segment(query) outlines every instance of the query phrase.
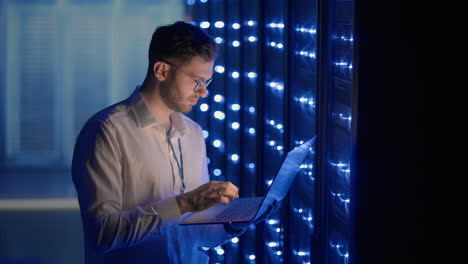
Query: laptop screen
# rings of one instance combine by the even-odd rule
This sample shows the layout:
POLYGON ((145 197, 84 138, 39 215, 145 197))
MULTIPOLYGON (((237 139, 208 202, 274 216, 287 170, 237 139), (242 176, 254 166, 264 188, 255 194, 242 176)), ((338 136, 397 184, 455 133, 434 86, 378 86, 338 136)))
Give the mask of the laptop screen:
POLYGON ((264 214, 270 205, 276 200, 280 201, 287 195, 288 191, 298 172, 302 163, 307 155, 310 151, 313 144, 315 140, 316 136, 314 136, 301 145, 290 151, 287 155, 279 171, 273 180, 272 184, 270 185, 269 189, 260 209, 259 209, 255 218, 256 218, 264 214))

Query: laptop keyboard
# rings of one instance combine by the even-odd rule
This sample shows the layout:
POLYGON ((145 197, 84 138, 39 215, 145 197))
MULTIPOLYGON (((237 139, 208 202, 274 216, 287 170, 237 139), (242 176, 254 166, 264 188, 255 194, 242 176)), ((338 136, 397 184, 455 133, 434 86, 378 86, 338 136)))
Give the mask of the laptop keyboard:
POLYGON ((262 199, 258 199, 257 201, 250 201, 246 202, 241 200, 233 199, 235 200, 231 200, 227 208, 215 217, 215 221, 232 221, 241 220, 245 221, 252 220, 248 218, 252 218, 256 212, 260 203, 262 202, 262 199))

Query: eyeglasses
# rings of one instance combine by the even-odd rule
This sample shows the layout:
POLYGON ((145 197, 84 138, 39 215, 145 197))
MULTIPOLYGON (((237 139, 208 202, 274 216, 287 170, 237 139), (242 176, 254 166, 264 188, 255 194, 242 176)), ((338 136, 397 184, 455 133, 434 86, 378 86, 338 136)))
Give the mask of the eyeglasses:
POLYGON ((172 63, 164 60, 160 60, 172 66, 177 70, 181 72, 187 76, 191 78, 197 83, 193 89, 194 93, 198 93, 201 91, 201 87, 204 86, 205 86, 206 89, 212 81, 213 80, 211 77, 211 79, 199 81, 195 79, 190 75, 180 69, 179 67, 172 63))

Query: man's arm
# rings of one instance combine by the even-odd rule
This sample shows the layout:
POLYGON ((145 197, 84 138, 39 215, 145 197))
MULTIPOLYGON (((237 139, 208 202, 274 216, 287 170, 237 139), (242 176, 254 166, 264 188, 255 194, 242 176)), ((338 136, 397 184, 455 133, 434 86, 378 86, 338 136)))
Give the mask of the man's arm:
POLYGON ((166 226, 176 224, 182 214, 187 212, 204 210, 220 202, 229 204, 229 199, 237 198, 237 189, 232 183, 211 181, 190 192, 163 200, 156 200, 148 203, 124 210, 122 205, 124 182, 121 176, 122 170, 122 151, 111 125, 97 123, 95 124, 89 122, 85 126, 76 143, 72 167, 73 180, 78 194, 86 241, 89 245, 102 252, 107 252, 120 248, 126 248, 141 242, 160 231, 166 226))
POLYGON ((80 134, 75 147, 72 167, 73 181, 77 190, 83 223, 86 242, 91 246, 102 252, 107 252, 115 249, 128 247, 140 242, 169 225, 176 223, 180 219, 180 214, 175 197, 164 200, 155 201, 126 210, 122 209, 123 180, 121 176, 122 168, 122 156, 117 139, 111 131, 112 127, 104 124, 88 122, 80 134))

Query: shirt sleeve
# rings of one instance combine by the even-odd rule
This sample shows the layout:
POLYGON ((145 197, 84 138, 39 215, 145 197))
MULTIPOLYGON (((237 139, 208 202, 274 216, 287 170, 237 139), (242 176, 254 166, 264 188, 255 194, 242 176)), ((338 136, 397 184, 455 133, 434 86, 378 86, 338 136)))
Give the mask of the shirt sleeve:
POLYGON ((123 210, 122 205, 123 180, 121 175, 122 169, 122 155, 116 136, 108 125, 100 123, 95 124, 88 122, 78 137, 73 157, 72 170, 72 176, 78 195, 86 243, 97 250, 104 253, 115 249, 129 247, 145 240, 169 225, 175 224, 180 218, 180 212, 175 197, 155 201, 129 209, 123 210))

